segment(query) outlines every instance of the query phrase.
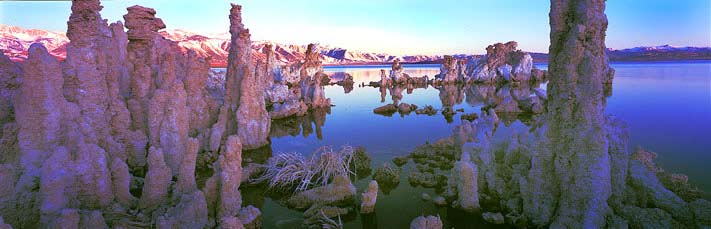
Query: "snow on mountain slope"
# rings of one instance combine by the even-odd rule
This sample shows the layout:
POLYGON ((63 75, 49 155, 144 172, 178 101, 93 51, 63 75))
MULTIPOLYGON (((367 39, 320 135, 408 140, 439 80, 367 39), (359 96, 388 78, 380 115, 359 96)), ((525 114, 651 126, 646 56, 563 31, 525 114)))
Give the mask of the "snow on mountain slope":
MULTIPOLYGON (((52 55, 60 59, 65 58, 68 39, 63 33, 32 29, 26 29, 14 26, 0 24, 0 49, 14 61, 21 61, 27 58, 27 49, 31 43, 39 42, 46 46, 52 55)), ((210 57, 211 65, 215 67, 222 67, 226 66, 230 40, 230 35, 226 33, 203 35, 179 29, 160 31, 165 38, 175 41, 186 51, 190 49, 205 57, 210 57)), ((362 52, 323 45, 317 45, 317 49, 323 62, 328 65, 345 64, 375 64, 391 62, 398 59, 405 63, 439 63, 444 57, 433 55, 421 55, 399 56, 380 53, 362 52)), ((641 47, 617 50, 609 49, 608 53, 612 61, 639 61, 662 60, 691 60, 696 59, 711 60, 711 47, 680 47, 668 45, 661 46, 641 47)), ((307 44, 299 45, 278 43, 267 41, 253 41, 252 46, 254 59, 263 59, 262 49, 269 43, 273 46, 277 60, 283 63, 288 63, 303 60, 307 44)), ((547 55, 541 53, 541 61, 547 60, 547 55)), ((457 58, 464 58, 468 55, 453 55, 457 58)))
MULTIPOLYGON (((0 49, 15 61, 23 61, 27 56, 27 49, 31 43, 39 42, 46 46, 51 54, 60 59, 66 58, 66 45, 69 39, 62 33, 33 29, 24 29, 16 26, 0 25, 0 49)), ((203 35, 179 29, 161 31, 160 34, 168 39, 175 41, 186 51, 190 49, 205 57, 210 57, 212 66, 218 67, 226 65, 230 40, 229 33, 203 35)), ((317 47, 324 64, 344 64, 377 63, 391 62, 398 58, 406 62, 437 61, 440 56, 397 56, 384 54, 361 52, 319 45, 317 47)), ((299 45, 278 43, 267 41, 254 41, 252 45, 254 58, 264 58, 261 51, 266 44, 272 44, 278 61, 286 63, 302 60, 308 44, 299 45)))
POLYGON ((42 43, 51 54, 61 59, 66 58, 66 45, 68 42, 68 38, 62 33, 33 29, 24 29, 19 27, 0 24, 0 47, 6 55, 10 57, 13 61, 24 60, 27 55, 27 50, 32 43, 42 43))

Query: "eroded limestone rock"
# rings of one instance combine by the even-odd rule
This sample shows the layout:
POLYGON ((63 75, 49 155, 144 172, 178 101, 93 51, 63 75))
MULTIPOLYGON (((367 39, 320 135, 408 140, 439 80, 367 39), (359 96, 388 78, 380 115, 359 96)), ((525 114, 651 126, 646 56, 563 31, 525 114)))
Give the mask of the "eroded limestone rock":
MULTIPOLYGON (((457 192, 457 205, 464 210, 471 212, 478 211, 480 207, 479 200, 479 193, 477 181, 478 173, 476 164, 472 163, 471 161, 469 152, 465 151, 461 155, 461 160, 455 163, 452 176, 453 182, 456 186, 457 192)), ((466 146, 462 148, 467 148, 466 146)))
POLYGON ((531 71, 533 67, 532 57, 529 54, 517 49, 517 42, 511 41, 504 44, 498 43, 490 45, 486 48, 487 54, 476 61, 469 62, 466 68, 467 81, 482 83, 491 83, 499 81, 512 82, 529 81, 531 78, 531 71))
POLYGON ((149 149, 148 162, 148 171, 145 178, 140 204, 141 208, 151 209, 156 207, 163 203, 168 196, 170 186, 172 179, 171 171, 164 159, 163 151, 160 148, 152 147, 149 149))
POLYGON ((460 80, 458 72, 459 72, 458 67, 458 61, 454 57, 449 55, 445 55, 444 57, 444 61, 440 69, 440 73, 435 78, 443 82, 448 83, 452 83, 456 82, 460 80))
POLYGON ((443 228, 443 224, 439 216, 421 216, 414 219, 413 220, 410 225, 410 229, 441 229, 443 228))
POLYGON ((377 181, 373 180, 368 184, 368 187, 366 191, 367 192, 362 193, 362 198, 360 208, 360 213, 363 214, 369 214, 374 212, 375 208, 376 200, 377 202, 378 185, 377 181))
MULTIPOLYGON (((389 77, 395 84, 404 84, 408 82, 409 78, 408 74, 403 73, 403 68, 399 61, 399 59, 397 59, 393 61, 393 62, 389 77)), ((383 85, 382 80, 381 81, 381 85, 383 85)))
POLYGON ((555 0, 551 2, 550 22, 551 30, 551 41, 549 61, 548 110, 552 111, 547 118, 548 129, 546 133, 551 142, 550 151, 555 154, 555 175, 560 183, 556 217, 552 221, 551 226, 576 227, 598 227, 605 224, 605 216, 611 213, 607 201, 611 194, 610 159, 605 131, 603 82, 609 68, 605 52, 605 32, 607 28, 607 19, 605 13, 605 2, 596 0, 582 1, 555 0))
POLYGON ((308 208, 315 204, 328 205, 330 204, 347 202, 353 200, 356 194, 356 189, 350 181, 348 177, 344 176, 337 176, 332 183, 324 186, 318 187, 298 193, 289 198, 287 202, 287 205, 293 208, 302 209, 308 208))

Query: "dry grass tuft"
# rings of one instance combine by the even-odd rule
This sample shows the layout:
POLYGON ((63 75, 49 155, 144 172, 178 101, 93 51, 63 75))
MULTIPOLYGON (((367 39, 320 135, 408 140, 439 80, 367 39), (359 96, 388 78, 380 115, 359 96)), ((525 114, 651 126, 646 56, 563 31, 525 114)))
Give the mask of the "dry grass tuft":
POLYGON ((313 153, 307 158, 300 154, 294 153, 281 153, 269 159, 265 166, 265 171, 262 176, 251 181, 255 182, 267 182, 269 189, 289 190, 293 188, 295 193, 309 189, 313 187, 325 185, 329 183, 334 177, 343 175, 347 176, 354 174, 348 167, 353 160, 354 151, 352 147, 346 145, 342 147, 340 151, 334 151, 332 147, 328 146, 321 147, 313 153))

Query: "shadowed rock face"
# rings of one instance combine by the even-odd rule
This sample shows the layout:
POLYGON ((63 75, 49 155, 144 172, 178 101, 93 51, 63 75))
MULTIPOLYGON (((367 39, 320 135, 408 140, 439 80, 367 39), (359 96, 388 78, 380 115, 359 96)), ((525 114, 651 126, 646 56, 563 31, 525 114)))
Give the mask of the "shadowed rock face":
MULTIPOLYGON (((13 106, 13 102, 19 86, 22 81, 21 76, 21 70, 19 66, 11 61, 8 57, 3 54, 0 57, 0 129, 0 152, 5 152, 0 157, 0 163, 15 163, 18 158, 19 154, 17 146, 17 124, 15 121, 15 112, 13 106)), ((2 173, 6 179, 14 179, 14 174, 9 174, 11 169, 10 168, 2 170, 8 173, 2 173)), ((0 191, 0 196, 9 196, 7 195, 3 195, 4 191, 0 191)), ((7 187, 7 192, 9 193, 12 187, 7 187)), ((0 198, 0 204, 1 206, 3 201, 0 198)))

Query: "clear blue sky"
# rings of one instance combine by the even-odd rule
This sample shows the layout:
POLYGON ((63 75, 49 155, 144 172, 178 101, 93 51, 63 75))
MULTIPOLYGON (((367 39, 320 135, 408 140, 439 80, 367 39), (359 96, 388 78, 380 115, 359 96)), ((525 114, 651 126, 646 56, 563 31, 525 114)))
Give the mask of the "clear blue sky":
MULTIPOLYGON (((283 0, 276 1, 268 0, 233 1, 217 0, 112 0, 102 2, 103 7, 102 16, 110 21, 122 20, 128 6, 139 5, 155 8, 169 29, 183 29, 204 34, 222 33, 228 31, 229 2, 242 3, 244 22, 251 32, 253 40, 270 40, 278 42, 301 44, 314 42, 364 51, 383 52, 395 54, 430 54, 483 53, 487 44, 512 40, 518 41, 520 47, 526 51, 548 52, 549 30, 548 22, 549 0, 512 0, 482 1, 441 0, 433 1, 411 0, 373 1, 351 0, 313 0, 309 1, 283 0)), ((609 22, 607 46, 611 48, 623 48, 667 44, 683 46, 711 46, 711 0, 613 0, 606 3, 609 22)), ((70 1, 40 1, 5 1, 0 3, 0 24, 59 31, 66 31, 66 22, 70 13, 70 1)))

